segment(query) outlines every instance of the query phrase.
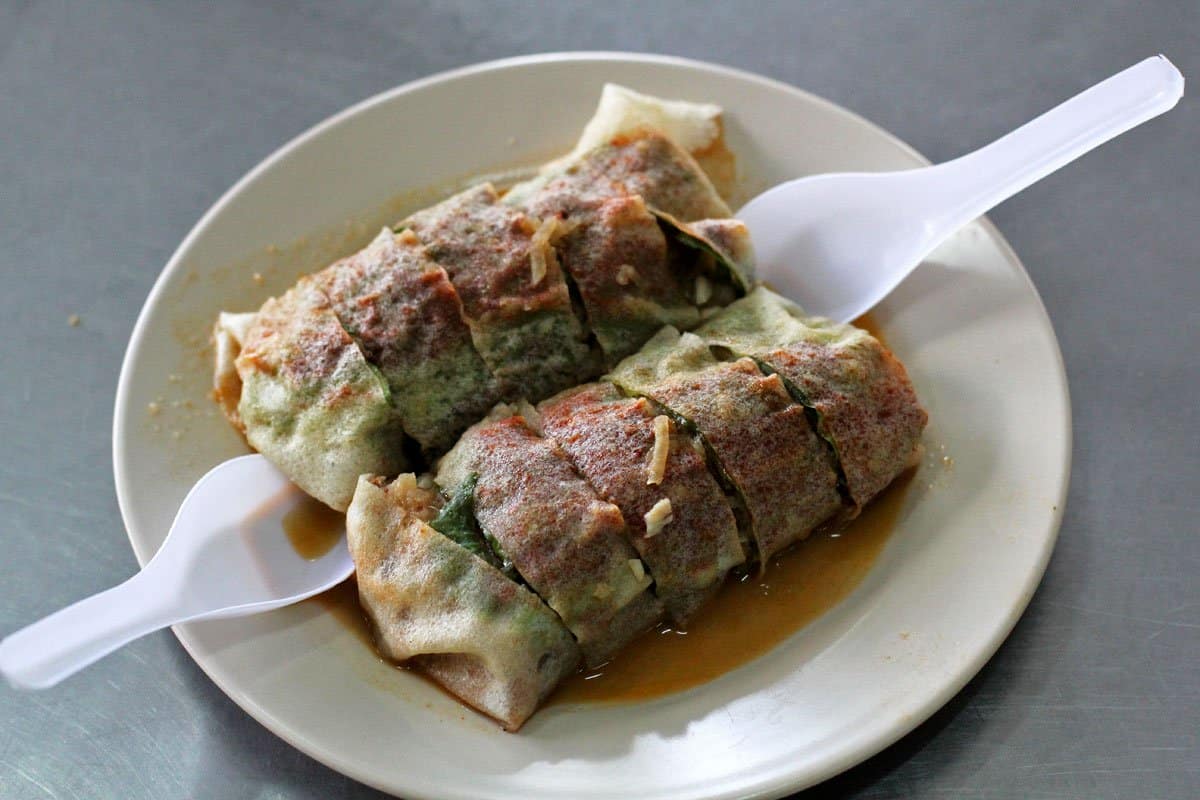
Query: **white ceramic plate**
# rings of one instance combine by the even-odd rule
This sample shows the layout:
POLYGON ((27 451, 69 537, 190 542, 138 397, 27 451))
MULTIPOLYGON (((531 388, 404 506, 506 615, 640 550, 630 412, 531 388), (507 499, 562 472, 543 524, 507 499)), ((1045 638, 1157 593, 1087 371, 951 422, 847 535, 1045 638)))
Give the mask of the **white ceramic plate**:
MULTIPOLYGON (((926 463, 907 495, 897 530, 867 579, 836 608, 765 656, 702 687, 651 702, 611 707, 553 707, 536 715, 519 735, 508 735, 422 681, 384 666, 338 622, 310 603, 249 619, 181 625, 175 632, 198 664, 231 698, 271 730, 311 756, 363 782, 411 798, 691 798, 774 797, 817 783, 883 749, 936 711, 978 671, 1011 629, 1043 574, 1059 524, 1069 470, 1070 424, 1066 381, 1054 334, 1038 297, 1017 258, 991 224, 981 221, 964 230, 923 265, 876 312, 890 343, 906 364, 931 417, 926 463)), ((247 175, 206 214, 172 257, 142 310, 124 362, 115 409, 114 462, 120 505, 136 555, 143 564, 158 546, 185 491, 204 470, 245 448, 207 401, 208 356, 202 348, 217 309, 249 310, 305 272, 349 251, 406 208, 436 199, 432 191, 396 195, 410 187, 451 186, 461 177, 537 161, 569 149, 607 80, 654 94, 719 103, 727 110, 727 132, 749 194, 780 180, 823 171, 902 169, 925 163, 918 154, 879 128, 817 97, 761 77, 693 61, 624 54, 568 54, 523 58, 466 68, 397 88, 339 114, 288 144, 247 175)))

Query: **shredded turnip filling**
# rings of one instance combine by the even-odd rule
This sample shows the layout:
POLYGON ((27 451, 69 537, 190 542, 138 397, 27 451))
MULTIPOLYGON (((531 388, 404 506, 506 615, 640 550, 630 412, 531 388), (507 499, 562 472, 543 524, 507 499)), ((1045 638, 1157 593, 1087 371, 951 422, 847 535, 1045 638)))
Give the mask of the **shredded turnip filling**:
POLYGON ((664 478, 669 454, 670 442, 670 421, 666 416, 660 415, 654 418, 654 446, 649 466, 647 482, 648 485, 660 485, 664 478))

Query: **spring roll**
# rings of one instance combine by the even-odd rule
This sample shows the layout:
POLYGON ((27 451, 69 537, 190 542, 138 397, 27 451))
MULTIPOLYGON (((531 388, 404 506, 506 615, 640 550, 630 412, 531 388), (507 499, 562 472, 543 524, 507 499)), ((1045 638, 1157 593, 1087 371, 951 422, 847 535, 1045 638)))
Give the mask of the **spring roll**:
POLYGON ((715 281, 717 289, 724 287, 727 294, 696 296, 697 305, 718 308, 729 304, 735 297, 744 295, 753 288, 755 267, 752 242, 747 226, 739 220, 731 218, 698 220, 690 223, 682 221, 664 212, 656 212, 656 217, 672 241, 689 250, 698 251, 702 259, 701 264, 692 270, 700 279, 715 281), (728 294, 729 289, 736 294, 728 294))
POLYGON ((668 256, 668 243, 658 222, 639 196, 594 197, 571 186, 556 185, 539 194, 529 206, 532 214, 559 220, 563 234, 556 245, 562 262, 578 289, 590 326, 610 365, 629 355, 665 324, 686 328, 696 327, 701 318, 693 297, 691 269, 676 269, 668 256))
POLYGON ((585 331, 572 306, 569 291, 552 246, 557 220, 548 220, 544 224, 500 202, 492 184, 482 184, 407 218, 398 227, 411 230, 425 247, 425 255, 445 269, 459 295, 475 347, 498 382, 502 397, 509 399, 532 396, 540 399, 593 376, 597 360, 587 344, 585 331))
POLYGON ((553 171, 560 163, 567 162, 617 137, 649 129, 660 131, 693 157, 723 197, 727 198, 732 193, 735 176, 735 160, 725 143, 721 108, 714 104, 664 99, 640 93, 626 87, 609 83, 604 86, 594 115, 586 125, 572 152, 558 162, 552 162, 545 171, 553 171))
POLYGON ((648 207, 686 222, 710 218, 728 218, 733 213, 693 157, 658 130, 646 128, 615 135, 578 156, 558 162, 531 180, 513 186, 506 195, 505 203, 523 206, 536 194, 563 185, 579 186, 598 196, 641 196, 648 207))
POLYGON ((653 204, 660 202, 685 215, 703 212, 729 215, 698 166, 683 151, 659 134, 645 133, 619 144, 605 144, 582 154, 553 176, 544 176, 534 189, 520 184, 505 197, 540 218, 558 217, 563 233, 558 245, 563 264, 577 287, 591 327, 611 366, 631 353, 664 324, 690 330, 699 322, 700 307, 711 301, 729 301, 747 291, 754 264, 745 226, 730 220, 703 220, 690 225, 653 204), (729 292, 698 298, 697 279, 731 285, 729 292), (687 251, 685 258, 671 251, 665 231, 671 232, 670 243, 681 242, 687 251))

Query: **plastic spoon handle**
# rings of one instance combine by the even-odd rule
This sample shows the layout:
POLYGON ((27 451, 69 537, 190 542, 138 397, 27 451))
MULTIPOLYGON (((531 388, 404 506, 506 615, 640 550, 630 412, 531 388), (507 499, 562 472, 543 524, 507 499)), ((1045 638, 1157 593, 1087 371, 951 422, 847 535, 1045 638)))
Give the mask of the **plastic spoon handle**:
POLYGON ((1159 55, 1145 60, 1106 79, 983 148, 924 171, 927 182, 926 210, 933 211, 929 250, 947 236, 1001 202, 1082 155, 1117 136, 1174 107, 1183 94, 1184 77, 1165 56, 1159 55))
POLYGON ((146 568, 122 584, 77 602, 11 635, 0 642, 0 671, 16 688, 39 689, 52 686, 132 640, 191 616, 175 594, 164 590, 171 584, 161 578, 152 561, 146 568))

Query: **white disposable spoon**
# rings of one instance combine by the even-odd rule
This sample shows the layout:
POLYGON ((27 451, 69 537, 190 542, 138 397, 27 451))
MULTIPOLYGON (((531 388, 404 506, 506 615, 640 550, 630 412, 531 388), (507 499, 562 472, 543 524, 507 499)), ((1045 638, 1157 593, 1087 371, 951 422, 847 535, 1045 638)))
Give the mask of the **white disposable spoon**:
POLYGON ((163 627, 187 621, 248 615, 288 605, 323 591, 347 579, 354 570, 344 537, 327 553, 311 561, 299 555, 284 533, 282 519, 305 495, 261 455, 247 455, 224 462, 203 476, 186 496, 162 546, 140 572, 122 584, 74 604, 5 638, 0 644, 0 672, 14 687, 30 689, 48 688, 132 640, 163 627))
POLYGON ((1143 61, 1103 81, 978 151, 936 166, 899 172, 824 174, 776 185, 752 200, 737 213, 753 233, 760 278, 813 314, 847 322, 866 312, 893 290, 927 255, 954 232, 1009 197, 1103 143, 1174 107, 1183 94, 1184 76, 1162 55, 1143 61))

